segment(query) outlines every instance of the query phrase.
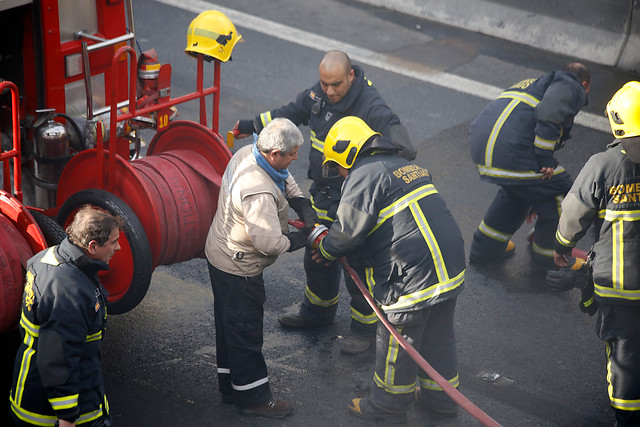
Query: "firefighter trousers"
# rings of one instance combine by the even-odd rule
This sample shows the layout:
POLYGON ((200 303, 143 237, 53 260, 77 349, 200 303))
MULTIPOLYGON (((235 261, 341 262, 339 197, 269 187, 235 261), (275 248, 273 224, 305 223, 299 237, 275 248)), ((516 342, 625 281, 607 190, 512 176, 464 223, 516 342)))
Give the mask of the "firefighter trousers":
MULTIPOLYGON (((312 322, 322 324, 331 322, 335 317, 338 304, 342 268, 338 261, 332 263, 328 266, 313 261, 311 248, 305 247, 304 266, 307 284, 304 297, 300 311, 301 316, 312 322)), ((351 318, 350 329, 352 334, 364 337, 373 337, 376 332, 377 317, 356 285, 349 275, 345 271, 344 276, 346 287, 351 297, 351 318)), ((359 273, 360 277, 365 277, 359 273)))
POLYGON ((225 395, 233 395, 234 403, 242 408, 251 407, 265 403, 272 399, 265 360, 262 353, 263 339, 263 306, 266 300, 264 282, 262 273, 252 277, 242 277, 224 272, 208 263, 209 272, 214 296, 214 314, 216 337, 216 351, 219 391, 225 395))
POLYGON ((555 235, 561 211, 561 203, 573 183, 571 178, 566 174, 559 178, 534 184, 518 185, 502 185, 495 197, 478 229, 473 236, 470 250, 472 259, 493 258, 504 252, 511 237, 521 226, 532 210, 537 216, 534 228, 534 240, 532 244, 532 258, 541 263, 553 266, 553 258, 555 235))
POLYGON ((606 304, 600 303, 599 308, 597 327, 598 336, 605 342, 607 361, 607 374, 609 398, 616 413, 617 427, 640 426, 640 306, 629 306, 606 304))
MULTIPOLYGON (((409 410, 413 402, 415 389, 420 386, 420 400, 428 403, 430 407, 445 411, 455 409, 457 405, 436 382, 430 379, 402 347, 380 321, 377 329, 376 352, 376 368, 374 378, 375 386, 371 394, 372 403, 388 412, 402 414, 409 410)), ((453 386, 458 388, 459 382, 454 325, 454 314, 457 299, 453 298, 436 304, 422 310, 412 312, 390 313, 385 315, 387 319, 430 365, 453 386)))

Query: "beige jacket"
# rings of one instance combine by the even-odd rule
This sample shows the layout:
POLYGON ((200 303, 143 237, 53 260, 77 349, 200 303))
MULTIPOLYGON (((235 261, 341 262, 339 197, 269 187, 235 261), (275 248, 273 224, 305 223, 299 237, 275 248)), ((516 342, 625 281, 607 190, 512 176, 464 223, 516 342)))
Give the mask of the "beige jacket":
POLYGON ((218 269, 231 274, 246 277, 256 276, 275 261, 277 256, 289 250, 290 241, 283 235, 288 232, 288 217, 289 205, 285 198, 300 197, 304 196, 291 174, 285 182, 285 194, 278 188, 271 178, 257 163, 252 152, 252 145, 240 148, 229 162, 222 178, 216 213, 208 233, 205 246, 205 254, 209 262, 218 269))

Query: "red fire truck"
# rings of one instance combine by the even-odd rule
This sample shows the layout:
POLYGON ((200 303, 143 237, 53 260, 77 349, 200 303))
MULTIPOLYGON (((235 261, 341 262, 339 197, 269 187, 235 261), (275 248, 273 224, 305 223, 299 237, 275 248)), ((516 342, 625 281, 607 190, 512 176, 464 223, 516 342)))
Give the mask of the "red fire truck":
POLYGON ((145 296, 155 267, 202 256, 206 232, 215 212, 221 176, 232 154, 218 133, 218 119, 221 63, 228 60, 232 50, 241 37, 226 16, 217 11, 204 11, 193 20, 188 30, 186 51, 196 62, 195 92, 173 98, 171 92, 171 65, 159 62, 154 50, 139 52, 136 48, 131 0, 5 0, 0 3, 0 31, 6 40, 17 40, 2 45, 0 55, 0 133, 2 142, 3 186, 0 195, 0 333, 15 325, 19 311, 25 260, 48 245, 56 244, 64 238, 63 229, 82 205, 91 204, 123 217, 126 226, 121 236, 122 248, 111 261, 111 269, 100 279, 109 291, 110 313, 117 314, 132 310, 145 296), (178 120, 178 105, 190 101, 199 102, 199 122, 178 120), (154 132, 143 156, 141 135, 154 132), (204 86, 205 68, 213 73, 212 84, 204 86), (214 97, 209 124, 205 100, 214 97))

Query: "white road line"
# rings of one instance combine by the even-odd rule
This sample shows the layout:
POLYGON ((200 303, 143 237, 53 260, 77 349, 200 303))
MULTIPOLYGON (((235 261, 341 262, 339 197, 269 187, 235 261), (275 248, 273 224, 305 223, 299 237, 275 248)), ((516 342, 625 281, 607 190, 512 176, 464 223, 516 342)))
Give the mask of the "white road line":
MULTIPOLYGON (((199 0, 154 0, 187 11, 199 13, 205 10, 215 9, 225 14, 236 26, 267 35, 276 38, 324 52, 328 50, 335 49, 346 51, 354 61, 421 81, 453 90, 487 100, 494 100, 504 89, 452 74, 432 69, 423 65, 401 59, 392 55, 382 54, 350 44, 308 32, 231 9, 210 2, 199 0)), ((584 112, 580 112, 574 122, 579 125, 604 132, 610 132, 610 127, 606 117, 584 112)))

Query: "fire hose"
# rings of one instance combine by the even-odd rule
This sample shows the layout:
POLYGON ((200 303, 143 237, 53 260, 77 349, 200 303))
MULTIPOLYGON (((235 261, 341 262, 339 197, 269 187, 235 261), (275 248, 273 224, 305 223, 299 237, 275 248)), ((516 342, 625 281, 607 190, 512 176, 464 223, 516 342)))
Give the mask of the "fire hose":
MULTIPOLYGON (((456 402, 459 406, 484 425, 490 427, 500 427, 500 424, 493 419, 468 399, 454 387, 432 367, 404 337, 391 325, 382 312, 358 275, 349 265, 344 257, 340 257, 338 260, 344 269, 352 278, 370 306, 371 306, 378 318, 421 369, 442 388, 444 392, 456 402)), ((321 224, 316 226, 310 233, 307 239, 308 244, 313 248, 317 248, 317 245, 328 232, 327 227, 321 224)), ((299 229, 306 225, 300 220, 289 220, 289 224, 299 229)))

